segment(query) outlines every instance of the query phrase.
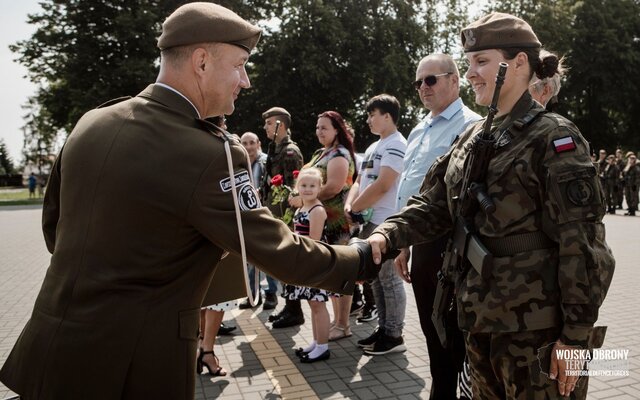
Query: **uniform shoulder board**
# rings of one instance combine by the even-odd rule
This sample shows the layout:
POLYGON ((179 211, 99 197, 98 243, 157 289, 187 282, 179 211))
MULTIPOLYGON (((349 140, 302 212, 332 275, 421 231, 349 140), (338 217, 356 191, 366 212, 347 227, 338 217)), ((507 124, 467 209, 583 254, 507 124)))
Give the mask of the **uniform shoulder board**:
POLYGON ((533 109, 526 114, 522 117, 513 122, 513 126, 518 130, 522 130, 526 128, 530 125, 542 114, 546 113, 547 111, 543 109, 533 109))
POLYGON ((122 96, 124 97, 120 97, 112 99, 102 104, 97 107, 98 109, 107 107, 118 103, 126 100, 131 99, 131 96, 122 96))

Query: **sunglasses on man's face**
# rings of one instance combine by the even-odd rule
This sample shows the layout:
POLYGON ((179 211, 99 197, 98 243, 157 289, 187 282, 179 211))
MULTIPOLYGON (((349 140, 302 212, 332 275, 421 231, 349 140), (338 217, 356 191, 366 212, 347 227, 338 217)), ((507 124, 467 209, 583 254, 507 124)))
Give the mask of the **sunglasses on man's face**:
POLYGON ((414 86, 416 90, 418 90, 422 87, 422 83, 423 83, 430 87, 435 85, 437 82, 437 78, 443 76, 449 75, 453 73, 451 72, 445 72, 447 73, 443 73, 434 75, 430 75, 423 78, 414 82, 413 83, 413 87, 414 86))

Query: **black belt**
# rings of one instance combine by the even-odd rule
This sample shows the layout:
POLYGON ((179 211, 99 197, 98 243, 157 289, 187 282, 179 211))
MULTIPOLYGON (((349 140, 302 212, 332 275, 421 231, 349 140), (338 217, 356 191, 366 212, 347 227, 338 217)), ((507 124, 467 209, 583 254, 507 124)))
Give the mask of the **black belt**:
POLYGON ((494 257, 504 257, 526 252, 557 247, 559 245, 550 239, 547 235, 540 231, 535 231, 521 234, 517 234, 501 237, 492 237, 480 236, 480 240, 494 257))

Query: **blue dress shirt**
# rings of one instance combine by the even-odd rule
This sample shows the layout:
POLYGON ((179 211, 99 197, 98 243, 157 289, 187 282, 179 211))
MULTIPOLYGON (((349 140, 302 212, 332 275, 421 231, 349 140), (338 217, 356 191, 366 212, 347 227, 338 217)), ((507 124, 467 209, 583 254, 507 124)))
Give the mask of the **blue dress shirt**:
POLYGON ((434 118, 431 113, 412 130, 407 140, 407 148, 405 154, 403 172, 400 179, 397 195, 396 208, 399 210, 406 205, 410 197, 418 194, 426 173, 438 157, 448 151, 455 138, 466 129, 468 125, 481 119, 479 115, 464 105, 461 99, 457 98, 441 113, 434 118))

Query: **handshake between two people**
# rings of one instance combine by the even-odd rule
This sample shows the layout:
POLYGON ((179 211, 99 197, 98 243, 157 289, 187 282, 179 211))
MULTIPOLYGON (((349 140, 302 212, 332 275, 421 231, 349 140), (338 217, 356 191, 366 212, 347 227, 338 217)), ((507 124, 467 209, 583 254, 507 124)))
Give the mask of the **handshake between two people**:
POLYGON ((393 249, 387 249, 387 240, 381 233, 374 233, 366 240, 355 238, 349 240, 348 245, 356 248, 360 257, 360 264, 356 281, 364 281, 373 279, 377 277, 383 262, 387 260, 396 258, 399 254, 399 250, 393 249))

